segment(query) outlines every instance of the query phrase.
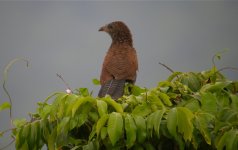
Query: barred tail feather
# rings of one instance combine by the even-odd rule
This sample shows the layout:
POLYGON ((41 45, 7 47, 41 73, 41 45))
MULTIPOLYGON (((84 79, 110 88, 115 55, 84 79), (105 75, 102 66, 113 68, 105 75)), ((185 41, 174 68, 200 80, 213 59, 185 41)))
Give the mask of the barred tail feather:
POLYGON ((99 89, 98 97, 103 97, 108 94, 109 95, 114 99, 116 100, 117 99, 123 96, 124 92, 124 88, 125 86, 126 80, 117 80, 113 79, 108 81, 103 85, 102 84, 100 91, 99 89))

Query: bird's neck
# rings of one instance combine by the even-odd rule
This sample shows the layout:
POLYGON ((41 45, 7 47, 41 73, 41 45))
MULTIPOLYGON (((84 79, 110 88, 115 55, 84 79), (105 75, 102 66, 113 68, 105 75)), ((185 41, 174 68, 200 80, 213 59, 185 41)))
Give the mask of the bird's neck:
POLYGON ((119 32, 111 35, 112 41, 112 45, 128 45, 132 47, 133 47, 133 43, 132 36, 130 33, 123 32, 119 32))

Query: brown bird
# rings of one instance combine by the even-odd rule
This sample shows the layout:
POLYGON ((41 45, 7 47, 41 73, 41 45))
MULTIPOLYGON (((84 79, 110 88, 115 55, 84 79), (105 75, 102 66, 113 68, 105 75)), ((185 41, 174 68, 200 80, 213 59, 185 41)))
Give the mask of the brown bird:
POLYGON ((110 23, 100 28, 99 31, 103 31, 107 33, 111 36, 112 42, 110 47, 104 59, 100 78, 101 88, 98 94, 99 97, 103 97, 107 94, 111 96, 113 99, 117 99, 121 97, 124 93, 124 87, 126 82, 135 83, 137 74, 138 66, 137 57, 135 49, 133 47, 133 42, 131 33, 128 27, 121 21, 116 21, 111 23, 110 23))

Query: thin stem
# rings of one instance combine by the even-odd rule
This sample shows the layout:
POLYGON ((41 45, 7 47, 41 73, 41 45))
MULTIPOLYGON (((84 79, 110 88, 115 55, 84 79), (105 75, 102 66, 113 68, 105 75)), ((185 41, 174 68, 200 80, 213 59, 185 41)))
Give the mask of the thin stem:
POLYGON ((9 100, 11 105, 9 111, 10 109, 10 114, 11 126, 13 126, 12 111, 12 103, 13 105, 11 97, 6 87, 6 84, 8 76, 8 72, 9 70, 12 66, 14 64, 18 61, 22 60, 26 62, 26 65, 28 68, 29 64, 28 60, 27 60, 23 58, 15 58, 17 59, 13 59, 10 63, 8 63, 4 70, 4 75, 3 73, 4 78, 3 85, 3 89, 7 96, 9 100))
POLYGON ((224 67, 220 69, 216 72, 220 72, 226 70, 230 70, 228 69, 238 71, 238 68, 232 67, 224 67))
POLYGON ((60 74, 57 73, 57 77, 59 77, 63 82, 67 88, 68 89, 71 91, 72 91, 69 85, 60 74))
POLYGON ((13 121, 12 116, 12 100, 10 95, 8 91, 7 90, 6 85, 6 81, 4 81, 3 84, 3 89, 7 96, 10 102, 10 104, 11 104, 9 109, 10 113, 11 126, 13 126, 12 121, 13 121))
POLYGON ((171 72, 173 73, 174 72, 171 68, 164 64, 160 62, 158 63, 167 69, 171 72))
POLYGON ((12 130, 17 129, 15 128, 9 128, 11 129, 7 129, 3 131, 0 132, 3 134, 12 130))
POLYGON ((216 59, 217 55, 213 55, 212 60, 212 61, 213 66, 216 66, 215 61, 215 57, 216 59))

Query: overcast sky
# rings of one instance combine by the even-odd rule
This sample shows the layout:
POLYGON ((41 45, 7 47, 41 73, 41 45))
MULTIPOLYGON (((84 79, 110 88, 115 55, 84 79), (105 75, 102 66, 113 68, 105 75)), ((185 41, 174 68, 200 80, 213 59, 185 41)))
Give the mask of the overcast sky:
MULTIPOLYGON (((57 91, 64 91, 66 87, 56 75, 57 72, 62 75, 72 88, 85 87, 97 94, 99 87, 93 85, 91 79, 99 77, 104 56, 111 42, 110 38, 106 33, 98 32, 99 27, 107 23, 117 20, 124 21, 129 27, 133 35, 134 45, 137 51, 139 63, 139 70, 136 84, 140 86, 150 88, 156 86, 158 82, 166 79, 170 72, 158 64, 160 62, 164 63, 176 71, 197 71, 197 72, 211 68, 212 64, 211 58, 214 54, 226 48, 230 50, 222 55, 222 60, 217 62, 218 68, 226 66, 234 67, 238 67, 237 61, 238 53, 238 3, 225 1, 223 2, 212 1, 208 2, 192 1, 170 1, 152 2, 38 2, 0 2, 0 65, 1 81, 4 68, 12 59, 19 57, 24 57, 30 61, 30 67, 26 68, 24 63, 20 62, 16 64, 10 69, 7 87, 13 99, 13 117, 18 118, 27 117, 28 112, 35 112, 37 101, 42 101, 50 94, 57 91)), ((9 127, 9 111, 4 111, 0 113, 0 131, 9 127)), ((228 78, 238 80, 238 72, 232 71, 224 71, 228 78)), ((8 100, 1 87, 0 89, 0 104, 8 100)), ((5 138, 0 140, 0 149, 9 139, 5 138)))

